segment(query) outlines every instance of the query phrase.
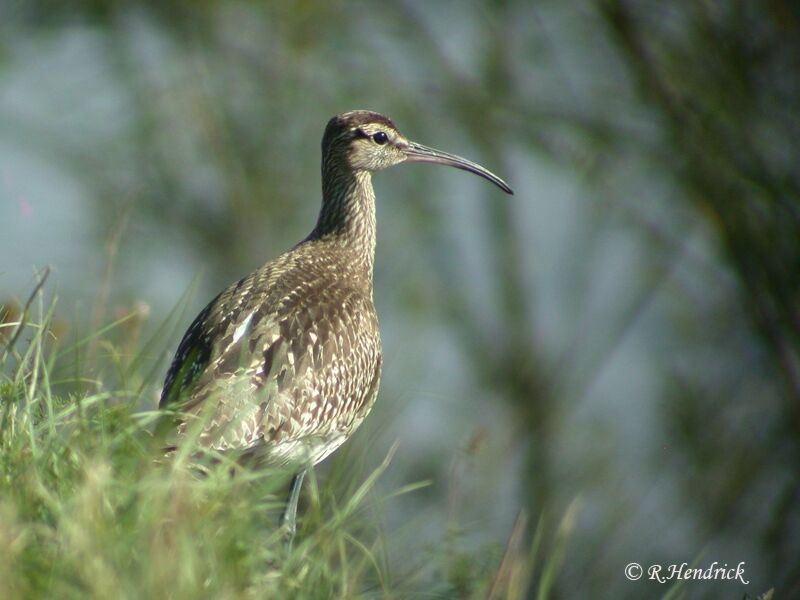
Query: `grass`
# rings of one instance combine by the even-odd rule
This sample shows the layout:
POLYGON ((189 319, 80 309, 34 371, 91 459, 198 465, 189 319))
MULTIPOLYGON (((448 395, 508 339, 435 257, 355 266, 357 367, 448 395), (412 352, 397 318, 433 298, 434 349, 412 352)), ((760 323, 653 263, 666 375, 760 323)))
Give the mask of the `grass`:
MULTIPOLYGON (((392 450, 376 469, 331 474, 321 486, 312 475, 301 506, 298 535, 293 550, 288 552, 276 524, 285 495, 288 473, 241 470, 232 478, 224 461, 210 468, 207 477, 197 477, 183 456, 173 461, 159 460, 159 448, 149 431, 158 415, 153 409, 158 377, 144 355, 155 355, 156 339, 140 344, 135 315, 127 315, 84 336, 72 334, 75 343, 61 345, 54 303, 44 304, 39 285, 22 309, 0 313, 0 595, 4 598, 478 598, 509 599, 549 597, 566 544, 563 526, 556 534, 552 560, 542 559, 543 522, 539 523, 531 544, 527 536, 527 516, 521 514, 508 541, 466 550, 458 545, 463 538, 451 531, 438 547, 415 548, 413 558, 399 557, 381 518, 383 507, 397 494, 413 492, 421 483, 380 495, 376 483, 392 460, 392 450)), ((170 327, 158 327, 163 337, 170 327)))

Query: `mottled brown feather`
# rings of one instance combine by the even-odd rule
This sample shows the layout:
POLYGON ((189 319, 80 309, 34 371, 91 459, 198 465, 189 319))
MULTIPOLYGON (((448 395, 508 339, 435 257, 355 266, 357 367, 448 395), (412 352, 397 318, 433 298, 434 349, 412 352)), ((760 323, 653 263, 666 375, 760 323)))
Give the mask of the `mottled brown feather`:
POLYGON ((316 463, 336 449, 365 418, 377 397, 382 363, 378 322, 372 296, 372 274, 375 239, 374 195, 369 172, 350 169, 347 160, 352 128, 374 123, 393 128, 391 120, 365 110, 337 116, 328 123, 323 142, 323 204, 316 228, 302 243, 224 290, 200 312, 181 341, 165 381, 159 406, 173 408, 187 415, 176 424, 172 444, 178 446, 190 426, 191 416, 203 418, 200 445, 220 451, 241 450, 273 464, 316 463))

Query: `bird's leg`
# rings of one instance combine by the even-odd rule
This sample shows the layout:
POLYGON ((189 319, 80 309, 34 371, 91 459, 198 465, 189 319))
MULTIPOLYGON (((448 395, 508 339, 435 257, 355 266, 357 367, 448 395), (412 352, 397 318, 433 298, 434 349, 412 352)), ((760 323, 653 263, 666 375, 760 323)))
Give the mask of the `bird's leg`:
POLYGON ((282 527, 287 539, 287 546, 290 552, 296 531, 296 516, 299 497, 306 470, 303 470, 294 476, 292 480, 290 493, 282 519, 282 527))

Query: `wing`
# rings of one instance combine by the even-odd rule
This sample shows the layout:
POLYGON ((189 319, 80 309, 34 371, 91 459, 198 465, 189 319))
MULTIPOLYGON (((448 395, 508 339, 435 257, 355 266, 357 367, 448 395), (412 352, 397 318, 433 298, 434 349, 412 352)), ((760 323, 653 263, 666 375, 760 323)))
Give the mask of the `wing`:
POLYGON ((257 271, 249 276, 240 280, 219 294, 201 311, 184 334, 166 376, 158 408, 164 408, 168 406, 184 408, 199 376, 212 364, 221 342, 224 342, 229 330, 238 326, 242 309, 248 304, 259 299, 252 295, 254 283, 259 279, 257 271))
POLYGON ((215 297, 197 316, 184 334, 166 376, 158 408, 170 407, 184 409, 194 404, 192 399, 198 387, 202 387, 203 380, 214 376, 221 359, 227 355, 231 345, 243 338, 245 332, 259 321, 267 322, 270 314, 278 304, 278 300, 282 294, 281 277, 291 272, 292 264, 290 253, 286 253, 228 287, 215 297))
MULTIPOLYGON (((257 272, 224 291, 201 312, 184 335, 166 379, 160 404, 206 418, 200 440, 202 445, 220 450, 267 445, 280 462, 291 459, 302 446, 322 446, 362 419, 374 399, 380 370, 380 344, 377 321, 370 296, 337 284, 329 277, 314 277, 305 272, 272 279, 269 273, 257 272)), ((179 435, 187 430, 184 422, 177 429, 179 435)))
POLYGON ((165 378, 159 403, 159 408, 178 405, 181 396, 181 392, 189 388, 191 383, 208 364, 211 358, 212 346, 210 342, 215 332, 215 326, 210 321, 210 316, 217 311, 217 307, 221 294, 215 298, 199 313, 185 333, 181 341, 165 378))

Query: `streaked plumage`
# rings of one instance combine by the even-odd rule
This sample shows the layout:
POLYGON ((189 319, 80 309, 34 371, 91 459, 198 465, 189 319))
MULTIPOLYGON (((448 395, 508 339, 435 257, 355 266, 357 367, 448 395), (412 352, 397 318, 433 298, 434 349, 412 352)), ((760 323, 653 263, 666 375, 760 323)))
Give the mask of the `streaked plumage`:
MULTIPOLYGON (((216 407, 200 438, 201 445, 219 450, 247 449, 275 464, 318 462, 338 447, 365 417, 377 394, 381 363, 381 350, 377 318, 372 298, 371 277, 366 279, 357 253, 331 239, 310 239, 225 290, 200 313, 185 335, 167 377, 161 403, 166 406, 177 391, 192 390, 180 407, 181 411, 199 415, 210 398, 216 407)), ((179 436, 187 427, 185 422, 178 427, 179 436)))
MULTIPOLYGON (((238 450, 275 465, 296 464, 298 468, 317 463, 341 445, 363 421, 376 399, 381 371, 381 345, 377 317, 373 301, 373 270, 375 246, 375 198, 371 180, 372 172, 406 161, 433 162, 472 171, 511 193, 506 183, 478 165, 455 156, 421 146, 404 138, 388 118, 369 111, 355 111, 336 116, 328 123, 322 142, 322 206, 315 229, 300 244, 223 291, 199 314, 182 339, 164 384, 160 405, 204 417, 200 445, 220 451, 238 450)), ((190 421, 182 420, 176 427, 175 443, 179 445, 190 421)))

